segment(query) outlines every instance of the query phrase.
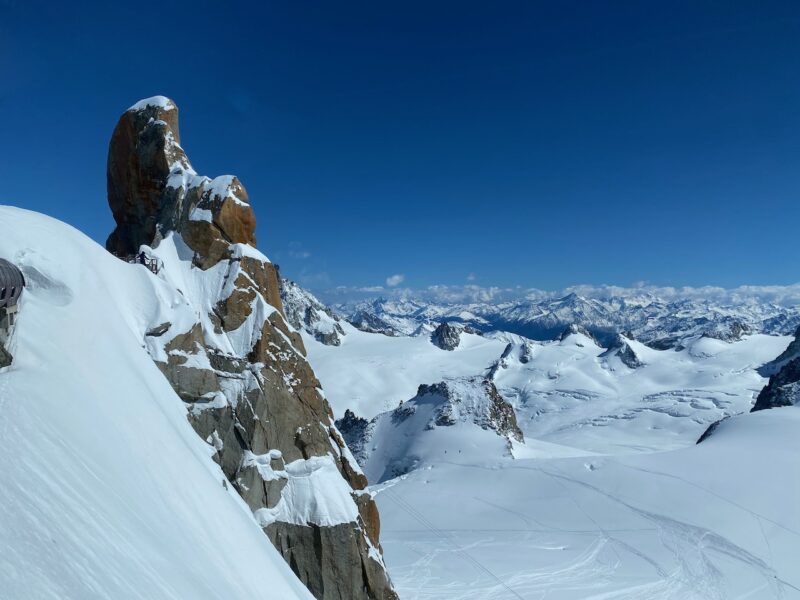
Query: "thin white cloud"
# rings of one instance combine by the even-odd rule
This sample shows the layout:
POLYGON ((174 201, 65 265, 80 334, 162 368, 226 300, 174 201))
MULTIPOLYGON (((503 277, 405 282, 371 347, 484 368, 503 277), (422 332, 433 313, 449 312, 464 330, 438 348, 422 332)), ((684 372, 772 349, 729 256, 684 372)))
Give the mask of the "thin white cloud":
POLYGON ((562 297, 572 293, 588 298, 607 299, 611 297, 674 301, 684 299, 698 301, 705 301, 728 306, 755 303, 770 303, 788 307, 800 304, 800 283, 791 285, 740 286, 736 288, 724 288, 715 286, 689 287, 656 286, 640 281, 630 287, 606 285, 578 285, 559 290, 548 291, 534 288, 481 286, 473 284, 459 285, 433 285, 425 288, 413 289, 398 287, 403 281, 402 274, 387 278, 387 286, 361 287, 341 286, 327 291, 327 297, 332 301, 345 301, 355 298, 367 298, 379 295, 397 299, 418 299, 424 301, 453 304, 516 302, 538 302, 549 299, 562 297))
POLYGON ((476 275, 473 273, 469 273, 466 278, 467 281, 472 282, 476 280, 476 275))
POLYGON ((298 241, 293 241, 289 243, 289 249, 288 253, 291 258, 296 259, 306 259, 312 256, 311 252, 305 249, 302 243, 298 241))
POLYGON ((402 283, 405 279, 405 276, 402 274, 395 274, 390 276, 386 280, 386 285, 389 287, 395 287, 402 283))

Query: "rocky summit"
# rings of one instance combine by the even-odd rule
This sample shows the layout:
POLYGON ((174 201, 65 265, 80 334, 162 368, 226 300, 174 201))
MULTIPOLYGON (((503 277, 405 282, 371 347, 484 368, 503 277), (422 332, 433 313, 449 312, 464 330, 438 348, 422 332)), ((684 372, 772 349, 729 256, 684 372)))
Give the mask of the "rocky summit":
POLYGON ((795 338, 782 354, 761 369, 763 375, 770 375, 769 382, 760 392, 752 409, 753 412, 777 407, 790 406, 800 403, 800 327, 795 333, 795 338))
POLYGON ((440 323, 431 334, 431 340, 434 345, 444 350, 451 351, 458 347, 460 343, 460 335, 464 327, 449 323, 440 323))
POLYGON ((420 385, 415 396, 392 410, 377 415, 368 421, 348 410, 337 425, 373 484, 409 473, 425 463, 427 458, 446 453, 448 449, 463 458, 469 455, 494 454, 509 455, 513 443, 523 443, 524 435, 518 425, 514 408, 500 394, 492 381, 481 377, 465 377, 420 385))
POLYGON ((340 346, 345 333, 341 323, 342 319, 331 310, 320 302, 315 296, 292 281, 281 277, 280 282, 281 286, 280 293, 285 315, 290 324, 296 329, 304 331, 325 345, 340 346))
MULTIPOLYGON (((107 240, 107 249, 118 256, 145 255, 159 265, 158 277, 173 285, 181 300, 193 308, 178 322, 165 321, 147 331, 143 342, 161 371, 186 405, 193 428, 208 443, 229 484, 238 491, 266 533, 299 578, 317 598, 325 600, 392 599, 397 598, 384 566, 379 538, 379 515, 371 495, 364 490, 367 480, 337 430, 315 374, 306 359, 302 338, 288 322, 282 302, 277 268, 255 248, 255 217, 245 188, 235 176, 211 178, 197 175, 180 144, 177 106, 171 99, 156 97, 138 102, 122 115, 111 137, 108 162, 108 199, 117 227, 107 240)), ((291 315, 296 326, 309 321, 308 313, 291 315)))

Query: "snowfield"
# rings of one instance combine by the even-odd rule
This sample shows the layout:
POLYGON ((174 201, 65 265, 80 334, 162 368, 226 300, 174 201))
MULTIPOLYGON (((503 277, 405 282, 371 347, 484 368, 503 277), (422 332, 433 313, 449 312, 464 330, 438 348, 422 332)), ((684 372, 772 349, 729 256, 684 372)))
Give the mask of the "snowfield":
POLYGON ((746 414, 766 380, 756 369, 782 353, 792 337, 755 334, 730 342, 692 334, 675 348, 659 351, 628 339, 629 353, 603 347, 579 332, 556 341, 536 342, 508 333, 462 334, 461 343, 452 353, 433 346, 428 334, 394 337, 358 331, 344 323, 346 333, 339 347, 326 346, 305 335, 309 356, 338 418, 349 408, 365 419, 383 413, 368 429, 372 436, 359 455, 369 456, 367 472, 381 512, 384 557, 403 600, 511 600, 526 599, 570 600, 599 599, 706 600, 800 598, 800 574, 795 563, 800 551, 800 407, 746 414), (471 423, 432 426, 428 406, 412 401, 408 417, 396 406, 414 397, 418 385, 473 376, 489 378, 515 409, 526 443, 513 443, 510 456, 507 439, 471 423), (694 444, 711 423, 730 415, 704 443, 694 444))
POLYGON ((342 327, 346 334, 339 347, 322 345, 310 335, 302 333, 310 362, 322 385, 336 417, 341 417, 347 408, 364 417, 372 417, 381 412, 395 408, 399 403, 414 396, 419 385, 438 381, 445 377, 473 376, 486 369, 499 357, 506 345, 504 341, 468 334, 462 335, 461 345, 453 352, 443 351, 430 343, 429 335, 392 337, 360 331, 344 321, 342 327))
POLYGON ((141 266, 122 263, 72 227, 36 213, 0 206, 0 255, 19 264, 28 283, 11 344, 13 366, 0 371, 0 441, 5 455, 0 463, 0 596, 9 600, 106 598, 113 599, 307 599, 311 597, 268 540, 210 456, 214 450, 198 437, 186 419, 186 409, 145 350, 145 332, 159 323, 190 321, 192 310, 180 293, 141 266))
POLYGON ((702 337, 689 338, 681 350, 655 350, 632 340, 627 342, 643 365, 631 368, 583 335, 574 334, 559 342, 528 343, 528 363, 520 362, 520 343, 516 344, 495 377, 497 388, 516 408, 520 427, 532 438, 592 451, 613 454, 674 449, 693 444, 710 424, 726 416, 749 411, 758 393, 767 381, 755 370, 782 352, 793 338, 788 336, 754 335, 733 343, 702 337))
POLYGON ((470 465, 441 462, 379 486, 377 498, 383 521, 383 544, 388 565, 403 600, 441 599, 464 600, 558 599, 563 600, 609 599, 708 600, 800 598, 800 575, 796 564, 800 543, 800 480, 797 475, 800 458, 800 410, 792 406, 729 419, 703 444, 672 452, 617 456, 507 460, 490 460, 470 465))

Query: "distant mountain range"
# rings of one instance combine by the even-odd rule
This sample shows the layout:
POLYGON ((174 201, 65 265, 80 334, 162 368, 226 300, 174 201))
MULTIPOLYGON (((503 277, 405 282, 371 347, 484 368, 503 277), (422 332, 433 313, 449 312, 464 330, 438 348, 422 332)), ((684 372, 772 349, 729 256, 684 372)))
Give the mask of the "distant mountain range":
POLYGON ((656 348, 675 347, 683 338, 699 335, 730 341, 752 333, 779 335, 791 334, 800 324, 800 308, 764 301, 756 297, 737 297, 720 300, 698 297, 664 298, 648 292, 638 294, 610 295, 603 297, 588 297, 573 293, 564 296, 496 302, 486 301, 458 303, 424 299, 406 295, 400 298, 381 297, 367 300, 336 304, 331 309, 360 329, 392 335, 411 335, 422 327, 429 327, 442 322, 460 322, 482 332, 499 330, 518 334, 536 340, 556 339, 569 325, 578 325, 589 331, 603 344, 611 344, 618 334, 622 333, 656 348))

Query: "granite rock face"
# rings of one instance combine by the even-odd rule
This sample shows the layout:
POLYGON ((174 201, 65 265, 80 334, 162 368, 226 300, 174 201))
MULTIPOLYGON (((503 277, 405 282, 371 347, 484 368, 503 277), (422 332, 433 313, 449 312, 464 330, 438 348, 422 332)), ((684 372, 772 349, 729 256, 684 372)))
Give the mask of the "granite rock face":
POLYGON ((348 317, 348 321, 356 328, 367 333, 379 333, 387 336, 394 337, 399 335, 397 330, 384 320, 366 311, 360 311, 348 317))
POLYGON ((122 116, 111 139, 108 166, 109 201, 117 226, 107 241, 108 250, 126 257, 142 251, 157 258, 163 267, 157 276, 173 286, 177 296, 191 305, 193 318, 183 323, 155 323, 142 342, 188 409, 189 420, 199 435, 208 443, 229 484, 238 491, 273 544, 315 596, 323 600, 391 600, 397 598, 384 566, 379 541, 379 515, 371 495, 364 491, 367 481, 332 421, 332 414, 307 359, 300 334, 286 321, 276 266, 255 249, 255 219, 246 191, 238 179, 227 175, 213 179, 197 175, 180 145, 177 106, 169 99, 157 97, 139 102, 122 116))
POLYGON ((518 426, 514 409, 499 393, 493 382, 488 379, 467 378, 463 380, 447 380, 430 385, 424 384, 419 386, 415 400, 421 400, 428 396, 439 397, 443 400, 436 409, 434 424, 438 426, 450 426, 463 421, 471 421, 482 428, 494 430, 497 434, 522 442, 524 438, 518 426))
POLYGON ((589 330, 582 326, 574 323, 568 326, 562 331, 558 337, 558 341, 563 341, 567 339, 571 335, 579 334, 584 336, 592 340, 596 345, 600 346, 600 344, 593 334, 589 330))
POLYGON ((463 328, 451 323, 442 323, 436 327, 431 336, 431 342, 442 350, 452 351, 460 345, 460 338, 463 328))
POLYGON ((122 115, 115 128, 110 142, 107 169, 108 200, 117 225, 107 241, 107 249, 119 255, 133 255, 143 245, 156 246, 167 232, 178 232, 190 248, 195 251, 198 266, 207 268, 224 258, 230 244, 245 244, 255 247, 255 219, 246 190, 235 176, 221 176, 214 179, 197 175, 180 145, 177 105, 165 97, 154 97, 137 103, 122 115))
POLYGON ((338 346, 342 344, 342 338, 346 335, 341 323, 341 318, 323 304, 312 294, 294 282, 281 277, 281 299, 286 319, 295 329, 304 331, 325 345, 338 346))
POLYGON ((751 412, 777 407, 790 406, 800 402, 800 357, 795 357, 784 364, 778 372, 771 376, 769 382, 760 392, 753 407, 751 412))
POLYGON ((768 384, 761 390, 752 409, 752 412, 776 407, 789 406, 800 403, 800 327, 795 332, 795 338, 781 355, 759 369, 761 375, 770 377, 768 384))
POLYGON ((494 433, 505 441, 507 450, 512 441, 524 442, 523 434, 518 426, 514 409, 499 393, 492 380, 480 377, 446 379, 437 383, 420 385, 415 396, 392 410, 380 414, 369 420, 357 416, 349 410, 335 423, 360 464, 365 467, 373 482, 404 474, 416 467, 414 460, 409 460, 409 456, 414 456, 413 440, 427 437, 440 428, 460 427, 469 429, 474 426, 494 433), (399 445, 411 443, 411 447, 405 450, 410 454, 396 453, 392 440, 399 445))
POLYGON ((630 338, 622 334, 618 334, 610 346, 601 356, 606 358, 616 356, 626 366, 631 369, 636 369, 644 366, 644 362, 640 358, 630 344, 630 338))

